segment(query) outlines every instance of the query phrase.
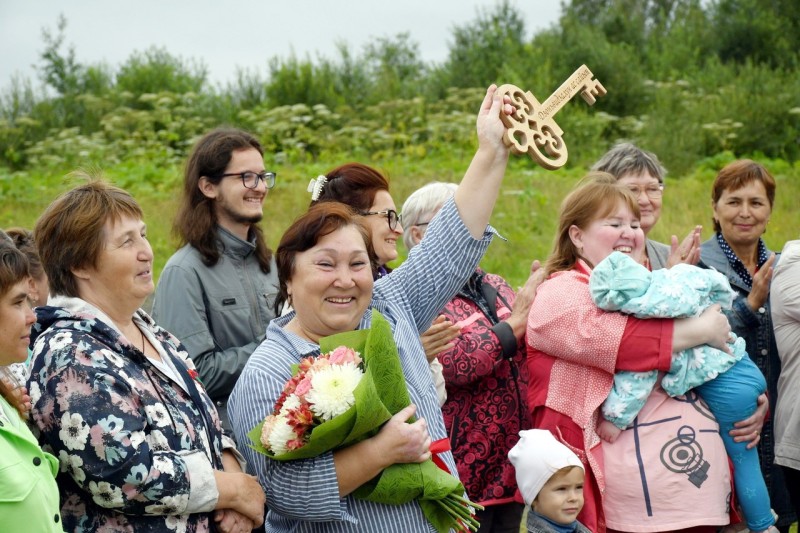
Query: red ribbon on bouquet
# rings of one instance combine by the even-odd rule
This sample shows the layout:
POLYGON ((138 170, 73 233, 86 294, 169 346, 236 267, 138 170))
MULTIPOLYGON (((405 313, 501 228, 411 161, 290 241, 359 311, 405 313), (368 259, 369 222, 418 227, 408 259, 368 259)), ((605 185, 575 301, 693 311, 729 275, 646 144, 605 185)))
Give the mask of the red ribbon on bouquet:
POLYGON ((438 455, 451 450, 451 445, 449 439, 443 438, 432 442, 429 449, 432 454, 431 460, 442 470, 450 474, 450 472, 443 459, 438 455))

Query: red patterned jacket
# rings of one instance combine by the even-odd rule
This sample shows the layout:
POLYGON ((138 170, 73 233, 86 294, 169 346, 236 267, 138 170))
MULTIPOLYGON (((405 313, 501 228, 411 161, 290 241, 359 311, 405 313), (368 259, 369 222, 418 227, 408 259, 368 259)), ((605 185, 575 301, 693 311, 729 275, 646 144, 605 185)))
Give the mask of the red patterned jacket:
POLYGON ((485 273, 478 269, 458 295, 448 303, 442 313, 453 323, 460 323, 462 331, 453 348, 437 356, 443 367, 448 399, 442 409, 459 475, 471 500, 486 506, 515 501, 516 485, 514 469, 507 457, 508 452, 519 439, 519 430, 531 428, 531 418, 527 403, 528 370, 526 363, 526 344, 524 338, 518 342, 515 354, 509 359, 505 358, 499 339, 492 331, 493 319, 483 311, 489 305, 480 288, 480 283, 487 283, 496 289, 498 294, 494 308, 500 320, 508 317, 515 299, 514 290, 499 276, 485 273))

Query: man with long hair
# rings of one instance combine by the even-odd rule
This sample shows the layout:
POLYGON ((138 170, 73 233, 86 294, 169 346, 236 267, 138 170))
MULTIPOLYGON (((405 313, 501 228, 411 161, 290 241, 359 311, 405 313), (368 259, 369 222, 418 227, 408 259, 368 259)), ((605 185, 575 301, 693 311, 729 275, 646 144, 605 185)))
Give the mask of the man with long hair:
POLYGON ((278 285, 272 252, 266 244, 259 223, 263 215, 263 202, 275 180, 275 173, 265 170, 262 147, 256 138, 241 130, 224 128, 211 131, 197 142, 186 164, 182 198, 173 231, 180 237, 181 248, 169 259, 159 279, 153 309, 154 318, 184 343, 198 370, 200 379, 218 407, 225 428, 229 430, 226 405, 228 396, 248 358, 263 339, 268 322, 275 316, 274 303, 278 285))

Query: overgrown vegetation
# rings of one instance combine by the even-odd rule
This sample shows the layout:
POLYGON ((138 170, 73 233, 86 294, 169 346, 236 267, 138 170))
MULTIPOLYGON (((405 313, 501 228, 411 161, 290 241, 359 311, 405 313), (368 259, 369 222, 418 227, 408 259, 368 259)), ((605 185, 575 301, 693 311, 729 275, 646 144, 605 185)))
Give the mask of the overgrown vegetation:
MULTIPOLYGON (((576 0, 565 2, 559 23, 530 36, 518 11, 505 0, 476 14, 472 22, 453 28, 448 58, 441 64, 426 64, 408 33, 378 38, 359 52, 340 42, 329 56, 272 58, 266 71, 242 70, 223 87, 210 84, 204 63, 156 48, 136 52, 119 66, 84 64, 69 44, 69 24, 61 17, 54 28, 43 29, 38 80, 12 79, 0 97, 0 223, 31 225, 40 211, 66 185, 61 177, 78 167, 102 167, 114 181, 137 194, 147 211, 161 265, 173 248, 167 234, 183 160, 195 138, 220 123, 243 127, 259 135, 267 151, 267 164, 278 173, 279 185, 268 198, 267 225, 273 243, 295 215, 308 204, 304 191, 308 178, 347 160, 359 160, 389 171, 398 204, 416 187, 431 179, 458 180, 474 150, 474 114, 488 83, 514 83, 544 99, 584 62, 609 91, 591 108, 577 98, 556 116, 571 152, 567 169, 549 173, 522 159, 514 161, 497 214, 497 224, 515 245, 495 245, 487 263, 520 284, 526 268, 517 258, 543 257, 549 248, 554 212, 567 189, 602 152, 619 139, 631 140, 660 155, 671 177, 660 238, 707 219, 708 182, 720 166, 738 156, 761 160, 780 178, 779 199, 796 197, 800 154, 800 4, 795 0, 576 0)), ((779 205, 767 238, 774 248, 798 234, 797 215, 779 205)))

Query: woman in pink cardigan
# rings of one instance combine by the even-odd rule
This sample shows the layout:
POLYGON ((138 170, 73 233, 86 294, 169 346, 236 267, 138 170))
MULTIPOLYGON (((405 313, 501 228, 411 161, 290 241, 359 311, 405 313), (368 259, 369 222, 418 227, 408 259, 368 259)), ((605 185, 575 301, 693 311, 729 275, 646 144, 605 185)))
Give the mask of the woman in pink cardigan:
MULTIPOLYGON (((699 317, 684 319, 638 319, 619 313, 600 310, 591 300, 588 283, 592 267, 615 250, 640 258, 645 239, 639 223, 639 207, 634 197, 609 174, 591 173, 563 200, 554 248, 545 266, 547 280, 541 284, 530 311, 527 334, 530 379, 529 404, 533 411, 534 427, 549 430, 580 457, 585 466, 584 507, 578 519, 593 531, 665 532, 672 531, 712 532, 729 522, 731 483, 727 456, 714 419, 701 399, 692 391, 684 397, 670 398, 657 386, 633 424, 613 444, 602 442, 597 434, 598 408, 611 390, 613 373, 620 370, 638 371, 669 370, 672 353, 705 343, 727 351, 730 327, 718 306, 712 306, 699 317)), ((766 409, 762 406, 754 416, 738 424, 739 440, 756 440, 766 409)))

